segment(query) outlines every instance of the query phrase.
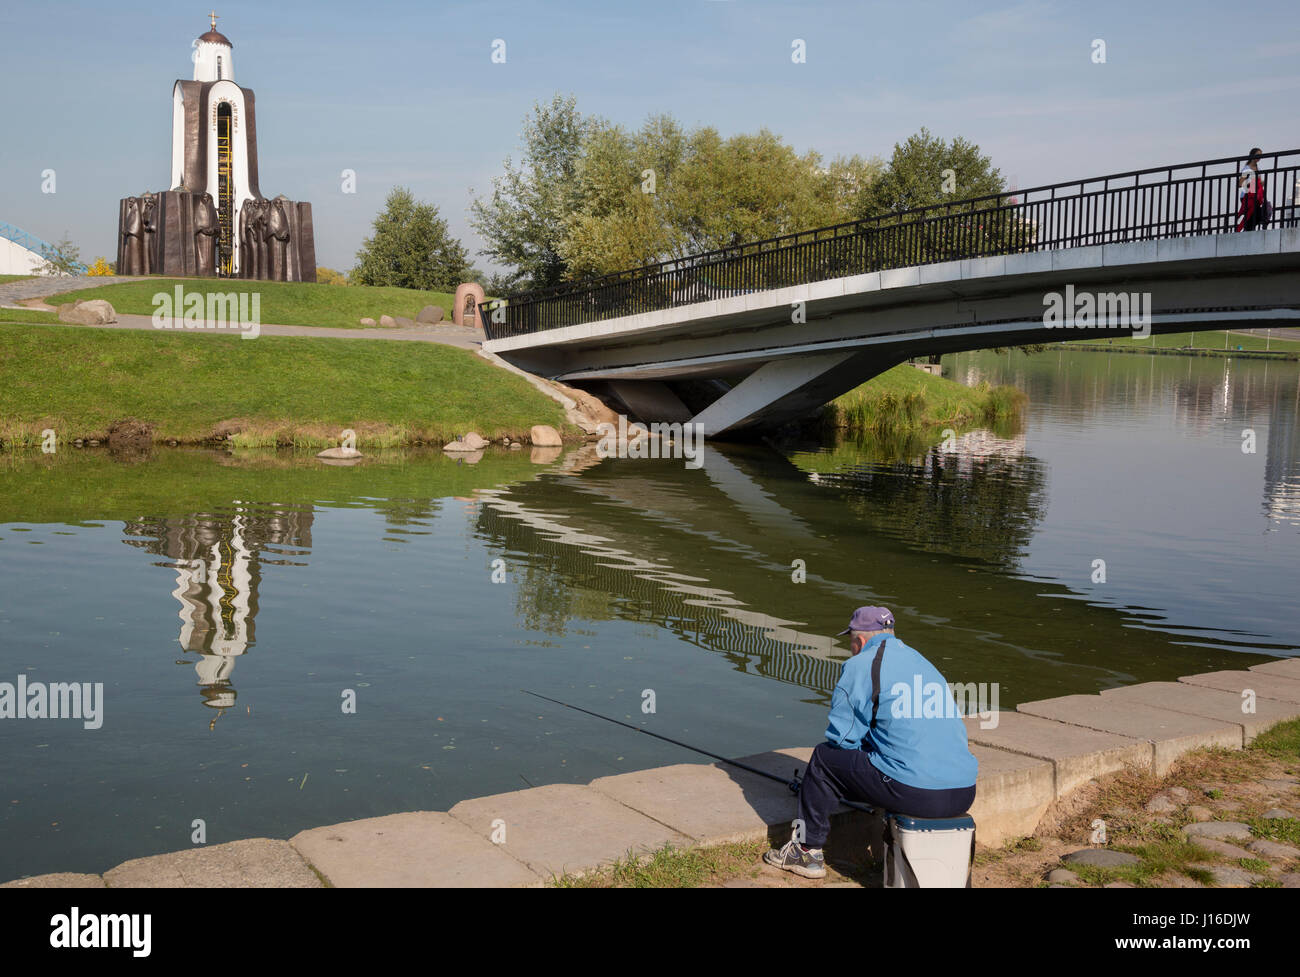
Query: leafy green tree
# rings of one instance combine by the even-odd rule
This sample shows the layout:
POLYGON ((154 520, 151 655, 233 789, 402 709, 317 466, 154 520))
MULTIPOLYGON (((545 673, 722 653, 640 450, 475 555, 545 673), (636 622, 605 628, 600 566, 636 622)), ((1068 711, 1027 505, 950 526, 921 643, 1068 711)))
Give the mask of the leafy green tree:
POLYGON ((353 283, 362 285, 395 286, 437 291, 452 291, 464 280, 469 269, 468 253, 458 240, 450 236, 445 219, 441 219, 434 205, 417 202, 409 189, 396 186, 388 196, 384 210, 375 219, 373 236, 364 240, 349 278, 353 283))
POLYGON ((66 233, 58 244, 42 249, 40 263, 33 268, 33 273, 40 275, 74 275, 84 272, 85 268, 80 259, 78 247, 74 245, 66 233))
POLYGON ((575 97, 556 94, 548 105, 536 104, 523 123, 523 154, 517 166, 507 157, 504 176, 494 178, 491 198, 475 200, 470 207, 470 223, 488 245, 481 253, 518 270, 524 287, 538 287, 556 284, 566 279, 568 265, 561 252, 568 215, 578 209, 578 170, 584 139, 595 123, 579 114, 575 97))
POLYGON ((855 157, 835 160, 827 167, 815 151, 801 155, 768 130, 724 138, 712 127, 687 132, 669 116, 654 116, 634 135, 614 126, 597 125, 586 138, 579 167, 579 208, 569 217, 561 250, 574 277, 600 274, 806 230, 851 219, 851 206, 858 194, 883 167, 883 163, 855 157))
POLYGON ((858 197, 855 209, 857 217, 873 217, 925 207, 948 204, 990 194, 1000 194, 1006 189, 1005 181, 988 156, 982 156, 978 146, 959 137, 949 142, 933 136, 925 127, 902 144, 896 144, 886 170, 867 185, 858 197))
POLYGON ((887 266, 945 260, 977 254, 1000 254, 1022 249, 1032 243, 1035 227, 1015 214, 996 209, 1009 201, 1005 181, 989 157, 981 154, 978 146, 958 136, 949 143, 923 128, 901 145, 896 144, 888 168, 859 194, 854 211, 857 218, 883 218, 881 232, 871 246, 873 262, 887 266), (889 227, 922 219, 926 222, 916 230, 890 232, 889 227), (918 215, 904 212, 933 207, 938 209, 918 215), (972 198, 992 195, 992 199, 970 202, 972 198))

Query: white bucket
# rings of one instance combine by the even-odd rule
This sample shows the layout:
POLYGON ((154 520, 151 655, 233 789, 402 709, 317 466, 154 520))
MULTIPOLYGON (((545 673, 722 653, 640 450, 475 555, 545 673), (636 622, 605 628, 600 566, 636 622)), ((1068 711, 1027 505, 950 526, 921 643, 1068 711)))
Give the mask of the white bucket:
POLYGON ((969 815, 940 819, 925 819, 890 813, 886 819, 885 888, 953 888, 970 887, 975 841, 975 822, 969 815))

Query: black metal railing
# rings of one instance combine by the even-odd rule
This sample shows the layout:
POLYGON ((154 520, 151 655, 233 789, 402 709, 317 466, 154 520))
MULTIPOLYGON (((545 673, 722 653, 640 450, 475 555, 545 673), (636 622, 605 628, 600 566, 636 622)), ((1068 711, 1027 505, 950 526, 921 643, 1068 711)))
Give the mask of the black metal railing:
MULTIPOLYGON (((1232 157, 1142 170, 967 199, 802 232, 683 257, 599 277, 526 292, 480 304, 487 339, 499 339, 817 281, 938 262, 1113 243, 1234 232, 1239 222, 1239 177, 1247 157, 1232 157)), ((1300 225, 1300 196, 1297 192, 1300 149, 1264 155, 1258 162, 1259 176, 1274 210, 1269 227, 1300 225)))

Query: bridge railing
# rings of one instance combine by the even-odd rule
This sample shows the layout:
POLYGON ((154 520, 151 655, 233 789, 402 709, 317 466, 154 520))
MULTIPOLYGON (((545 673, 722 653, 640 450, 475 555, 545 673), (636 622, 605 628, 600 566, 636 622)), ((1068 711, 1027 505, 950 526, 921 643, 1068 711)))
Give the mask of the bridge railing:
MULTIPOLYGON (((6 222, 0 222, 0 237, 13 242, 45 259, 53 256, 57 250, 56 246, 32 235, 20 228, 6 222)), ((84 263, 76 263, 73 267, 79 273, 85 273, 88 269, 84 263)))
MULTIPOLYGON (((483 303, 479 311, 488 339, 499 339, 773 289, 884 270, 961 259, 1236 231, 1240 206, 1238 183, 1247 157, 1230 157, 1128 172, 971 198, 820 228, 673 259, 617 273, 512 295, 483 303)), ((1300 149, 1264 155, 1258 162, 1259 177, 1274 211, 1270 226, 1300 225, 1300 149)))

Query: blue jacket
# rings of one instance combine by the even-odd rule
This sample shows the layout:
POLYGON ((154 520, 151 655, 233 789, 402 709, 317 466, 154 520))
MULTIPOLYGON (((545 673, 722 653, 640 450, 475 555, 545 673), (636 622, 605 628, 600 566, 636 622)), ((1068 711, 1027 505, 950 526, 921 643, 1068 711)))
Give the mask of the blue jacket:
POLYGON ((950 690, 939 671, 919 653, 895 637, 882 634, 870 640, 858 654, 845 663, 833 694, 826 738, 832 746, 867 751, 869 761, 886 776, 911 787, 929 789, 955 789, 975 785, 979 763, 969 750, 966 732, 950 690), (870 729, 872 706, 872 664, 881 641, 887 641, 882 660, 879 703, 875 730, 870 729))

